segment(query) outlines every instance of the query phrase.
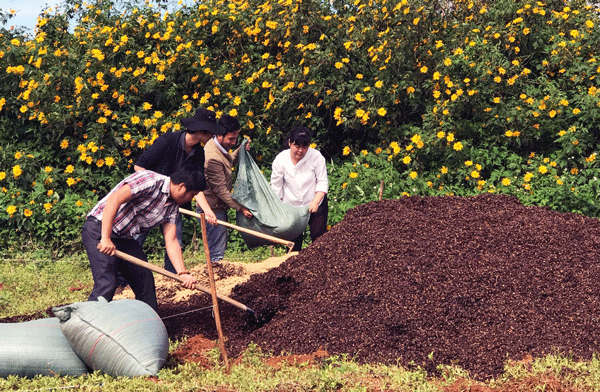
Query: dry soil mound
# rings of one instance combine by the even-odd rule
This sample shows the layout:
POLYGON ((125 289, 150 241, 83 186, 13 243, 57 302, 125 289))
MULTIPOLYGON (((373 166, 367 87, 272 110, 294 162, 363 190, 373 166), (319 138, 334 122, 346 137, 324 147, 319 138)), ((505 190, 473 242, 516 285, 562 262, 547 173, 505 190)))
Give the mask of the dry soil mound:
POLYGON ((501 373, 506 358, 518 360, 528 355, 539 356, 555 352, 571 353, 578 358, 590 358, 599 347, 600 289, 600 220, 569 213, 559 213, 545 208, 523 207, 515 197, 484 195, 475 197, 409 197, 365 204, 349 211, 344 219, 316 242, 277 268, 251 278, 248 282, 234 288, 232 296, 257 312, 257 324, 249 328, 234 317, 226 321, 229 355, 237 355, 251 340, 272 353, 308 354, 321 347, 332 355, 347 353, 363 362, 415 364, 434 371, 436 364, 457 364, 478 377, 486 378, 501 373))

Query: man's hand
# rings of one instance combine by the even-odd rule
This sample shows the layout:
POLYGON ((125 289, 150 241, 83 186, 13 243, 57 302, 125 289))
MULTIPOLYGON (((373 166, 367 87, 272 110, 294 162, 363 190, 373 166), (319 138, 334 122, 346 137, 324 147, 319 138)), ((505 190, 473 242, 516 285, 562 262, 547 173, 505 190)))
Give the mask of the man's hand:
POLYGON ((240 210, 246 218, 250 219, 253 217, 253 213, 252 215, 251 211, 244 207, 243 206, 240 210))
POLYGON ((97 246, 97 249, 102 253, 103 253, 114 257, 116 248, 114 244, 110 239, 110 238, 106 239, 102 236, 101 240, 97 246))
POLYGON ((195 287, 196 280, 192 275, 188 273, 189 274, 183 274, 179 276, 184 280, 181 283, 181 285, 189 289, 194 289, 195 287))
POLYGON ((213 211, 205 211, 204 213, 206 221, 210 224, 213 225, 217 225, 217 218, 213 211))
POLYGON ((319 206, 319 203, 315 201, 312 201, 309 206, 308 211, 309 213, 313 213, 317 211, 319 206))

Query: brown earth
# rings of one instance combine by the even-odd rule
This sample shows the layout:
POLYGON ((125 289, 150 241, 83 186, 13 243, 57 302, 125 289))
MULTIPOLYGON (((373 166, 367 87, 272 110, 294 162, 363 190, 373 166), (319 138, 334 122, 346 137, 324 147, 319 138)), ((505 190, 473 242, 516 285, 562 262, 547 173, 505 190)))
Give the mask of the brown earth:
MULTIPOLYGON (((525 207, 514 197, 487 194, 475 197, 412 197, 368 203, 350 210, 342 222, 297 255, 253 267, 230 262, 215 270, 217 290, 252 308, 254 316, 224 302, 218 302, 228 356, 235 362, 252 341, 274 356, 273 362, 317 361, 324 356, 347 353, 361 363, 399 363, 407 367, 421 366, 433 374, 438 374, 437 364, 457 365, 468 371, 474 379, 484 380, 501 374, 506 361, 521 362, 552 353, 563 353, 586 361, 599 351, 600 282, 600 220, 536 207, 525 207)), ((205 366, 210 362, 202 355, 218 342, 210 295, 185 289, 157 275, 158 310, 172 339, 189 338, 172 356, 175 361, 191 361, 205 366)), ((494 390, 472 381, 461 380, 447 390, 494 390)), ((571 390, 561 381, 548 376, 547 384, 558 390, 571 390)), ((209 286, 206 272, 200 267, 194 271, 201 285, 209 286)), ((502 390, 521 390, 521 383, 502 390)))

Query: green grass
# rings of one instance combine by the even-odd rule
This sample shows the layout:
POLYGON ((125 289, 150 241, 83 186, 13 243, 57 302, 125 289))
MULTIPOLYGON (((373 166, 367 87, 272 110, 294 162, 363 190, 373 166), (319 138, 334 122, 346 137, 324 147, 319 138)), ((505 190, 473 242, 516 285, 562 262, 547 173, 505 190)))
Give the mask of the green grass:
MULTIPOLYGON (((27 379, 12 376, 0 379, 0 391, 19 390, 37 391, 58 390, 109 391, 218 391, 226 392, 293 391, 350 391, 354 392, 397 391, 444 391, 451 385, 453 390, 469 390, 475 386, 491 388, 495 391, 528 391, 561 390, 600 391, 600 360, 580 361, 560 355, 550 355, 527 362, 507 363, 504 374, 497 378, 484 383, 471 379, 465 371, 457 367, 440 367, 442 377, 433 377, 418 367, 407 369, 400 366, 388 366, 379 364, 361 365, 345 355, 316 360, 312 365, 308 363, 273 367, 266 363, 274 357, 269 353, 263 353, 258 345, 250 345, 239 362, 230 357, 230 372, 220 362, 221 354, 215 349, 207 355, 213 366, 209 369, 203 369, 192 363, 180 365, 170 362, 154 378, 116 378, 97 373, 79 377, 39 377, 27 379)), ((0 318, 43 311, 51 306, 85 300, 91 289, 92 281, 87 260, 83 255, 52 261, 43 253, 32 252, 15 256, 5 255, 0 262, 0 318), (82 290, 70 290, 81 286, 82 290)), ((267 247, 251 251, 226 253, 228 260, 251 262, 270 257, 272 251, 267 247)), ((185 251, 186 263, 193 265, 203 262, 203 254, 192 248, 185 251)), ((162 254, 150 259, 160 265, 162 261, 162 254)), ((173 341, 170 349, 175 350, 183 341, 173 341)), ((287 250, 275 248, 275 255, 282 255, 287 250)))

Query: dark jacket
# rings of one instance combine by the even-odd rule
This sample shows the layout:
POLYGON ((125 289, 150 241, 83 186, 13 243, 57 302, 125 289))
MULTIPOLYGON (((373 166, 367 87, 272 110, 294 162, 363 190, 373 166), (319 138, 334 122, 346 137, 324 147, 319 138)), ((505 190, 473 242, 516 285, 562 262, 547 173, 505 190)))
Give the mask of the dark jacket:
MULTIPOLYGON (((178 132, 169 132, 164 134, 157 138, 151 146, 140 155, 135 164, 145 169, 154 171, 161 174, 169 176, 179 169, 177 160, 180 140, 184 131, 178 132)), ((183 163, 182 167, 187 167, 193 170, 199 170, 204 172, 204 163, 205 159, 203 146, 199 143, 193 147, 192 151, 183 163)))

